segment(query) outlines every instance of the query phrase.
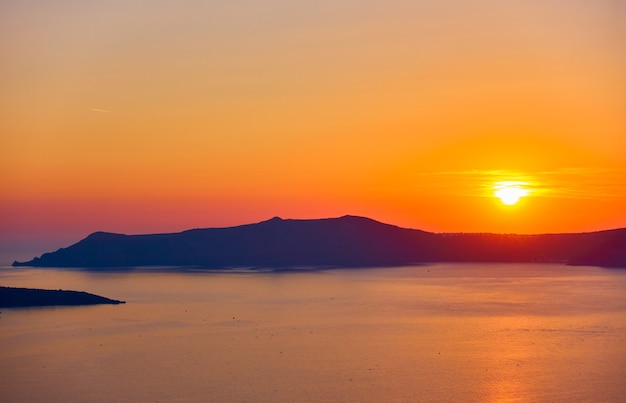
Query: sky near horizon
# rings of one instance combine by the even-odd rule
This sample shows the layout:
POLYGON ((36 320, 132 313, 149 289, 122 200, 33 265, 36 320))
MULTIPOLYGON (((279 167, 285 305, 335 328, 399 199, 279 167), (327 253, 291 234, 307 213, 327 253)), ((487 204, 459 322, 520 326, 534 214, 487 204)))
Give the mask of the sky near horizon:
POLYGON ((196 227, 230 226, 272 218, 312 218, 359 215, 398 225, 438 232, 504 232, 527 233, 592 231, 626 226, 626 2, 618 0, 440 1, 323 0, 314 2, 272 1, 4 1, 0 5, 0 241, 9 246, 35 241, 64 246, 98 230, 127 233, 173 232, 196 227), (509 207, 493 196, 496 182, 521 183, 528 195, 509 207))

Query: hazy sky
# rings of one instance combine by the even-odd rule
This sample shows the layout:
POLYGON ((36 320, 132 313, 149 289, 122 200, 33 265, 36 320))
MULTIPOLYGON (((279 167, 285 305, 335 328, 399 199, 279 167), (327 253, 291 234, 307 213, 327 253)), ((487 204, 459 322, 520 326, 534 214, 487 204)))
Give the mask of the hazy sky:
POLYGON ((282 1, 51 1, 5 0, 0 3, 0 239, 8 244, 37 239, 77 240, 95 230, 134 233, 177 231, 193 227, 225 226, 263 220, 278 215, 287 218, 310 218, 357 214, 404 226, 434 231, 547 232, 593 230, 626 226, 626 2, 617 0, 367 1, 342 0, 306 2, 282 1), (496 181, 522 181, 531 193, 514 206, 505 206, 492 196, 496 181))

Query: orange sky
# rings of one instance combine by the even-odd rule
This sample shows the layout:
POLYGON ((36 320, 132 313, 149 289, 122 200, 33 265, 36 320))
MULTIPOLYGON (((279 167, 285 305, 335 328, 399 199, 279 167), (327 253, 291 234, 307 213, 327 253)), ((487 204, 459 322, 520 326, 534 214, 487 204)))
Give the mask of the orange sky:
POLYGON ((0 137, 0 240, 11 247, 33 241, 65 246, 96 230, 130 233, 167 232, 190 228, 233 225, 263 220, 278 215, 287 218, 312 218, 356 214, 403 226, 439 232, 472 231, 532 233, 585 231, 626 226, 626 29, 626 3, 616 0, 475 1, 385 1, 325 0, 297 4, 292 1, 124 1, 95 2, 7 0, 0 3, 0 137), (494 181, 526 181, 531 192, 515 206, 505 206, 492 196, 494 181))

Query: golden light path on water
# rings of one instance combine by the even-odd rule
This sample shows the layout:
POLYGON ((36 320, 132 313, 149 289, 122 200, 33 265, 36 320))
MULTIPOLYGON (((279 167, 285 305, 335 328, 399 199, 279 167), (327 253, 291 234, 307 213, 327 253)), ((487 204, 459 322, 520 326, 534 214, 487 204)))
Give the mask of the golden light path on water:
POLYGON ((508 401, 594 402, 620 401, 626 392, 623 376, 626 366, 626 275, 622 271, 548 264, 442 264, 422 266, 277 272, 168 272, 158 271, 96 272, 48 269, 0 269, 2 285, 84 290, 127 301, 125 305, 21 310, 2 309, 0 340, 1 394, 5 401, 348 401, 371 402, 429 401, 500 402, 508 401))

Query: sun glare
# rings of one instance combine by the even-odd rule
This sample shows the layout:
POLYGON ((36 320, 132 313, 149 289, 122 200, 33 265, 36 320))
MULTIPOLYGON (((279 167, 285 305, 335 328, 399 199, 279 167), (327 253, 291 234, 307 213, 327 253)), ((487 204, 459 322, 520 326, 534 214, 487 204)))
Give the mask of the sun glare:
POLYGON ((508 205, 514 205, 523 197, 528 195, 529 191, 524 188, 525 182, 513 182, 510 181, 506 182, 497 182, 494 186, 494 195, 501 200, 502 203, 508 205))

